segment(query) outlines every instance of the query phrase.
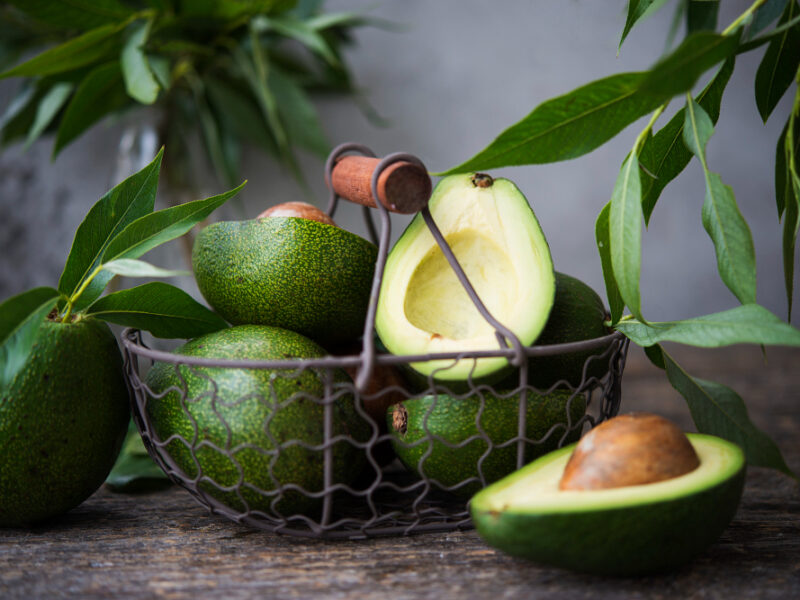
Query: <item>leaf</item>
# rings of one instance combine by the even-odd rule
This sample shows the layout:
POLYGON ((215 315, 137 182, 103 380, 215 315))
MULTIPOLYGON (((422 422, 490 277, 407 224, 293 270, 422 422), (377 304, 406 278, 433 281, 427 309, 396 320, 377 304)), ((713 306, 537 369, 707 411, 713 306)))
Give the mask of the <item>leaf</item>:
POLYGON ((125 91, 119 62, 116 61, 99 66, 91 71, 80 84, 66 109, 59 126, 52 155, 57 156, 62 149, 96 122, 108 114, 121 108, 128 103, 128 97, 125 91))
POLYGON ((220 179, 229 185, 238 177, 238 169, 236 164, 231 164, 223 149, 222 135, 215 117, 206 101, 203 83, 198 80, 192 84, 196 110, 207 153, 212 164, 220 179))
POLYGON ((1 140, 3 144, 9 144, 14 140, 25 135, 34 122, 38 100, 41 98, 41 90, 27 80, 21 87, 9 104, 0 120, 1 140))
POLYGON ((625 320, 616 324, 615 328, 638 345, 645 347, 667 341, 701 347, 720 347, 742 343, 769 345, 800 346, 800 331, 782 320, 765 308, 757 304, 747 304, 720 312, 680 321, 643 323, 634 319, 625 320))
POLYGON ((788 0, 767 0, 755 13, 753 20, 749 29, 749 38, 753 37, 762 31, 782 14, 787 4, 788 0))
POLYGON ((783 35, 786 32, 800 24, 800 13, 789 21, 778 26, 766 34, 748 42, 741 44, 737 50, 737 54, 748 52, 772 41, 783 35))
POLYGON ((246 182, 233 189, 209 198, 189 202, 145 215, 130 224, 111 240, 103 252, 101 262, 103 264, 123 258, 137 258, 152 249, 166 242, 181 236, 208 216, 216 209, 238 193, 244 186, 246 182))
POLYGON ((277 155, 278 150, 269 130, 266 125, 257 103, 246 89, 239 88, 235 82, 217 79, 210 76, 205 79, 205 87, 208 99, 219 119, 226 124, 226 128, 233 131, 237 137, 253 142, 272 155, 277 155))
POLYGON ((633 122, 656 109, 665 99, 639 93, 639 88, 645 75, 641 73, 623 73, 592 82, 562 96, 545 101, 536 108, 526 117, 500 134, 488 147, 469 160, 438 175, 446 175, 468 171, 486 170, 507 166, 547 163, 575 158, 591 151, 603 144, 633 122))
POLYGON ((623 163, 615 185, 610 203, 609 218, 610 250, 611 262, 614 278, 617 283, 621 297, 634 315, 642 321, 639 283, 641 264, 641 241, 642 213, 638 158, 632 152, 623 163))
POLYGON ((138 493, 162 489, 169 486, 171 482, 162 469, 151 459, 133 422, 131 422, 120 455, 104 483, 112 490, 119 493, 138 493))
POLYGON ((798 198, 800 198, 800 181, 795 183, 795 186, 789 186, 791 194, 787 199, 783 228, 782 241, 783 264, 784 270, 784 279, 787 298, 787 320, 791 320, 793 300, 794 276, 794 262, 796 242, 800 223, 800 218, 798 215, 798 198))
POLYGON ((116 275, 131 277, 162 277, 185 276, 192 275, 191 271, 183 270, 170 270, 157 267, 144 261, 133 259, 120 259, 103 264, 103 269, 116 275))
POLYGON ((57 290, 47 287, 39 287, 27 291, 6 300, 0 306, 0 391, 5 390, 13 381, 19 371, 25 364, 32 349, 37 332, 47 316, 55 306, 59 295, 57 290))
POLYGON ((730 35, 724 35, 707 32, 697 32, 689 35, 674 51, 651 68, 641 83, 641 91, 645 94, 651 94, 660 98, 671 97, 691 90, 701 75, 715 65, 733 55, 737 50, 742 29, 738 30, 730 35))
POLYGON ((300 20, 287 15, 277 17, 263 17, 254 19, 254 23, 259 32, 273 31, 282 35, 293 39, 304 45, 324 59, 331 66, 339 66, 340 61, 324 37, 317 31, 300 20))
POLYGON ((700 1, 696 0, 689 0, 687 14, 687 30, 689 34, 698 31, 714 31, 716 28, 720 1, 716 0, 712 1, 704 0, 700 1))
MULTIPOLYGON (((62 274, 59 281, 58 290, 67 297, 72 297, 79 288, 97 267, 104 252, 112 240, 137 219, 153 211, 161 162, 163 155, 163 148, 148 166, 128 178, 107 192, 90 210, 77 230, 62 274)), ((92 281, 75 304, 75 310, 86 306, 98 298, 113 274, 100 272, 92 281)))
MULTIPOLYGON (((800 223, 800 167, 800 133, 796 127, 798 114, 800 114, 800 87, 797 92, 792 112, 782 135, 783 143, 783 159, 782 163, 783 179, 784 225, 782 240, 784 275, 787 303, 788 320, 791 320, 793 298, 794 276, 794 262, 796 242, 800 223)), ((776 170, 776 186, 779 184, 776 170)), ((776 160, 776 169, 780 166, 776 160)))
POLYGON ((282 12, 293 6, 297 0, 180 0, 180 13, 187 16, 204 17, 210 17, 230 20, 249 15, 263 13, 282 12))
POLYGON ((151 20, 135 23, 132 28, 124 45, 121 56, 121 67, 126 91, 131 98, 143 104, 152 104, 156 100, 160 87, 151 70, 143 48, 147 41, 152 24, 151 20))
MULTIPOLYGON (((682 141, 685 118, 685 110, 681 109, 666 125, 653 136, 646 140, 640 155, 640 162, 646 168, 642 172, 642 200, 645 223, 648 224, 660 194, 669 182, 673 180, 688 164, 692 155, 682 141)), ((719 71, 701 93, 697 95, 696 100, 707 113, 715 125, 719 117, 722 96, 733 71, 735 62, 732 58, 727 60, 719 71)))
POLYGON ((269 86, 273 91, 277 104, 278 110, 286 127, 287 135, 291 141, 321 157, 327 156, 331 149, 318 114, 315 107, 302 87, 286 74, 273 67, 269 73, 269 86))
POLYGON ((74 29, 85 30, 125 19, 132 11, 117 0, 72 0, 64 1, 42 0, 10 0, 10 4, 39 21, 48 25, 67 30, 74 29))
MULTIPOLYGON (((800 24, 785 31, 769 44, 756 73, 755 85, 756 103, 763 121, 766 122, 775 107, 793 81, 800 59, 800 24)), ((785 23, 798 16, 800 8, 796 0, 791 0, 785 9, 779 24, 785 23)))
POLYGON ((791 122, 791 117, 787 122, 778 140, 776 148, 774 177, 775 185, 776 202, 779 220, 783 217, 786 204, 786 200, 791 194, 791 182, 788 171, 788 166, 786 160, 786 137, 789 126, 791 122))
POLYGON ((748 464, 776 469, 796 478, 785 462, 777 446, 765 433, 755 427, 750 420, 744 402, 733 390, 721 384, 692 377, 675 362, 670 355, 662 350, 668 379, 674 388, 686 399, 688 407, 698 431, 724 438, 740 446, 744 452, 748 464))
POLYGON ((58 82, 51 87, 38 102, 35 119, 28 133, 25 145, 27 149, 47 128, 64 105, 74 89, 74 84, 67 82, 58 82))
POLYGON ((610 309, 612 324, 616 324, 619 320, 622 314, 624 307, 624 302, 621 296, 615 279, 611 262, 609 221, 610 205, 610 201, 604 207, 599 214, 596 221, 595 230, 596 241, 601 261, 602 270, 610 309))
POLYGON ((153 282, 112 293, 100 298, 87 309, 86 314, 105 321, 128 327, 146 330, 160 338, 192 338, 226 328, 227 324, 223 319, 195 300, 183 290, 163 282, 153 282))
POLYGON ((55 47, 49 49, 25 62, 10 69, 0 74, 0 78, 41 76, 54 74, 78 68, 82 66, 111 58, 116 52, 119 42, 116 35, 125 23, 106 25, 96 28, 55 47))
POLYGON ((648 16, 658 10, 665 2, 665 0, 629 0, 626 21, 619 44, 620 48, 633 27, 638 21, 648 16))

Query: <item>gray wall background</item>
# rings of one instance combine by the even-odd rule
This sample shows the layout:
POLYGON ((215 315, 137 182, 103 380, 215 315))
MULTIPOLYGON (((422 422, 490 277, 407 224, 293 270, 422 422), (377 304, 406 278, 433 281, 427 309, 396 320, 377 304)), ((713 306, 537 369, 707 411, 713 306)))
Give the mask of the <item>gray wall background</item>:
MULTIPOLYGON (((617 57, 617 44, 624 21, 625 1, 443 0, 385 0, 377 7, 372 0, 329 0, 329 9, 362 10, 406 26, 401 33, 368 28, 358 31, 358 43, 349 53, 349 62, 358 83, 390 126, 382 128, 372 125, 348 98, 327 98, 317 101, 330 142, 359 141, 372 147, 379 155, 403 150, 418 155, 432 171, 444 170, 474 155, 502 131, 543 101, 598 78, 622 71, 647 69, 662 52, 672 16, 671 5, 633 30, 617 57)), ((115 182, 115 160, 121 132, 133 123, 130 116, 124 122, 103 122, 51 163, 52 139, 40 140, 26 152, 18 145, 0 153, 0 299, 37 285, 55 285, 75 230, 90 207, 115 182)), ((787 317, 781 257, 781 230, 775 209, 773 175, 775 144, 789 110, 791 89, 766 125, 759 119, 752 90, 755 74, 763 49, 741 56, 724 98, 717 130, 708 147, 709 166, 734 188, 741 210, 753 230, 757 253, 759 302, 783 318, 787 317)), ((653 321, 679 319, 734 307, 737 301, 718 278, 713 247, 699 220, 705 184, 697 161, 665 189, 643 238, 642 293, 644 314, 653 321)), ((620 164, 644 124, 643 119, 591 154, 568 162, 498 170, 492 174, 511 177, 528 197, 548 238, 557 269, 583 279, 604 295, 600 265, 593 239, 596 214, 609 199, 620 164)), ((255 150, 246 156, 241 172, 249 181, 240 206, 228 205, 215 214, 215 219, 252 217, 269 205, 305 197, 292 178, 255 150)), ((328 201, 319 160, 301 156, 313 193, 312 201, 323 207, 328 201)), ((181 246, 176 241, 145 257, 156 265, 182 266, 181 246)), ((337 214, 339 225, 364 234, 360 210, 343 205, 337 214)), ((720 24, 727 24, 750 4, 748 0, 722 2, 720 24)), ((0 107, 5 106, 18 82, 0 82, 0 107)), ((208 177, 197 185, 208 196, 222 189, 208 177)), ((409 218, 397 216, 392 223, 395 240, 409 218)), ((662 126, 682 103, 677 99, 656 126, 662 126)), ((176 281, 199 298, 191 279, 176 281)))

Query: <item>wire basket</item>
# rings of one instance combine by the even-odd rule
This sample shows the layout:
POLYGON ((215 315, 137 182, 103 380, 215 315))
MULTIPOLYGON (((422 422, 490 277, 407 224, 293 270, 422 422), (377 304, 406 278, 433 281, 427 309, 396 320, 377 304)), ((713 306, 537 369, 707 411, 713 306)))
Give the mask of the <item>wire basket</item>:
MULTIPOLYGON (((618 413, 628 340, 617 332, 592 340, 545 346, 525 346, 485 309, 425 206, 420 209, 431 232, 481 314, 496 329, 498 349, 408 356, 397 356, 376 350, 372 331, 390 236, 390 220, 380 185, 381 176, 397 162, 425 167, 412 155, 394 154, 375 162, 368 188, 381 218, 380 236, 376 235, 368 207, 363 210, 370 235, 378 244, 378 257, 361 348, 347 355, 285 360, 212 359, 185 356, 146 347, 139 330, 127 329, 121 334, 126 374, 131 394, 134 420, 148 451, 164 472, 210 511, 253 528, 306 537, 359 539, 365 537, 472 528, 467 503, 472 493, 549 451, 578 439, 585 430, 618 413), (580 377, 561 380, 542 390, 529 383, 528 370, 537 361, 576 355, 583 361, 580 377), (456 364, 476 366, 482 358, 506 358, 514 370, 501 382, 475 379, 470 375, 457 385, 444 384, 439 375, 456 364), (255 374, 267 383, 260 393, 237 396, 227 385, 226 375, 233 373, 255 374), (152 390, 139 367, 157 363, 174 374, 178 383, 165 390, 152 390), (411 381, 403 374, 414 373, 411 364, 435 359, 440 367, 426 377, 411 381), (238 429, 242 413, 257 421, 257 435, 243 439, 238 429), (179 415, 185 428, 160 432, 159 419, 165 414, 179 415), (297 419, 283 419, 289 413, 302 414, 304 427, 297 428, 297 419)), ((365 147, 349 143, 334 150, 326 166, 326 180, 332 190, 328 213, 333 215, 340 190, 331 184, 333 170, 345 152, 375 156, 365 147)))

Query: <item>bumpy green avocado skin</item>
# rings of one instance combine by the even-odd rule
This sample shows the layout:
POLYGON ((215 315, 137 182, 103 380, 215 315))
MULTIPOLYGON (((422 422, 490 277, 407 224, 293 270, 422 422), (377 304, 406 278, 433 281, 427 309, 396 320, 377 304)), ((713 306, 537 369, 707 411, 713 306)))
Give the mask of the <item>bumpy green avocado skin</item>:
POLYGON ((0 525, 8 527, 26 526, 63 513, 80 504, 102 485, 116 459, 126 432, 130 413, 129 396, 124 377, 122 359, 115 337, 105 323, 90 319, 72 323, 44 322, 37 335, 32 352, 25 366, 0 398, 0 525))
MULTIPOLYGON (((477 393, 464 398, 442 394, 410 399, 387 410, 387 421, 395 453, 409 470, 437 482, 440 487, 466 499, 483 487, 479 477, 482 472, 487 485, 517 470, 517 444, 512 443, 504 447, 497 447, 518 436, 519 394, 504 396, 484 393, 483 411, 481 398, 477 393), (482 435, 477 423, 493 444, 492 450, 483 458, 489 445, 483 438, 467 439, 482 435), (398 421, 397 410, 406 411, 402 422, 398 421), (478 478, 468 483, 462 483, 471 478, 478 478)), ((560 425, 540 444, 526 444, 525 463, 558 447, 568 422, 574 427, 585 413, 586 404, 584 395, 576 395, 570 400, 571 394, 565 390, 557 390, 544 397, 528 391, 526 409, 526 437, 532 440, 541 440, 553 426, 560 425)), ((580 437, 580 427, 568 432, 563 444, 571 443, 580 437)))
POLYGON ((378 249, 369 242, 343 229, 311 220, 292 217, 271 217, 245 221, 218 222, 204 228, 195 239, 192 258, 193 269, 199 289, 210 305, 224 318, 233 324, 259 324, 280 327, 298 332, 324 345, 350 341, 362 335, 378 249))
MULTIPOLYGON (((146 410, 158 438, 164 442, 172 436, 181 436, 167 443, 163 450, 189 479, 204 477, 213 481, 200 480, 200 488, 235 511, 261 511, 271 516, 313 513, 321 501, 297 490, 285 490, 281 496, 279 488, 288 484, 299 486, 311 493, 322 492, 324 484, 323 420, 325 407, 319 401, 324 395, 324 371, 317 369, 306 369, 302 372, 274 369, 191 368, 180 365, 180 378, 174 364, 156 363, 145 378, 151 394, 146 410), (222 489, 237 485, 240 492, 222 489), (185 389, 187 401, 181 399, 185 389)), ((185 356, 224 359, 288 360, 324 356, 326 351, 312 341, 295 332, 268 326, 246 325, 215 332, 189 342, 174 352, 185 356)), ((356 411, 352 394, 339 391, 333 405, 333 436, 347 436, 351 441, 338 441, 333 446, 333 482, 351 484, 365 464, 364 450, 355 447, 354 442, 365 442, 371 436, 371 427, 356 411)), ((335 369, 332 374, 333 385, 351 381, 343 371, 335 369)))

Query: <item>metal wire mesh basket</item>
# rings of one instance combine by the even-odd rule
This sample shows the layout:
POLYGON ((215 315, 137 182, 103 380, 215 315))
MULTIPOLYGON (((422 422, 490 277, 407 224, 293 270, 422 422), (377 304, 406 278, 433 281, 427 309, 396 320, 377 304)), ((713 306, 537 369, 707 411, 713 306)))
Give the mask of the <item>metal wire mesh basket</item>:
MULTIPOLYGON (((471 527, 467 503, 471 494, 540 455, 578 439, 584 430, 618 413, 621 378, 629 343, 617 332, 593 340, 545 346, 525 346, 485 309, 425 206, 420 209, 434 237, 481 314, 494 326, 500 343, 498 349, 406 356, 377 351, 372 333, 379 289, 389 245, 390 219, 382 199, 375 204, 381 218, 380 236, 376 236, 368 208, 363 209, 369 231, 380 247, 361 347, 350 354, 267 361, 235 357, 215 359, 192 357, 148 348, 138 330, 124 330, 122 342, 135 422, 153 459, 173 480, 211 511, 248 526, 292 535, 328 538, 359 538, 471 527), (506 358, 514 371, 499 383, 471 378, 454 386, 443 383, 438 375, 457 364, 477 364, 481 358, 506 358), (580 377, 561 380, 542 390, 529 383, 529 367, 538 361, 565 356, 581 357, 580 377), (229 386, 228 374, 255 376, 263 383, 260 393, 240 394, 229 386), (156 391, 147 377, 148 364, 174 375, 172 387, 156 391), (432 359, 440 366, 427 377, 409 381, 410 364, 432 359), (184 427, 164 432, 158 425, 165 415, 179 416, 184 427), (238 430, 245 414, 257 433, 243 439, 238 430)), ((396 153, 374 164, 368 190, 372 199, 385 197, 378 181, 390 166, 401 161, 422 166, 414 156, 396 153)), ((350 151, 374 157, 364 146, 349 144, 333 150, 325 172, 332 194, 328 214, 334 213, 338 197, 331 175, 338 159, 350 151)))

